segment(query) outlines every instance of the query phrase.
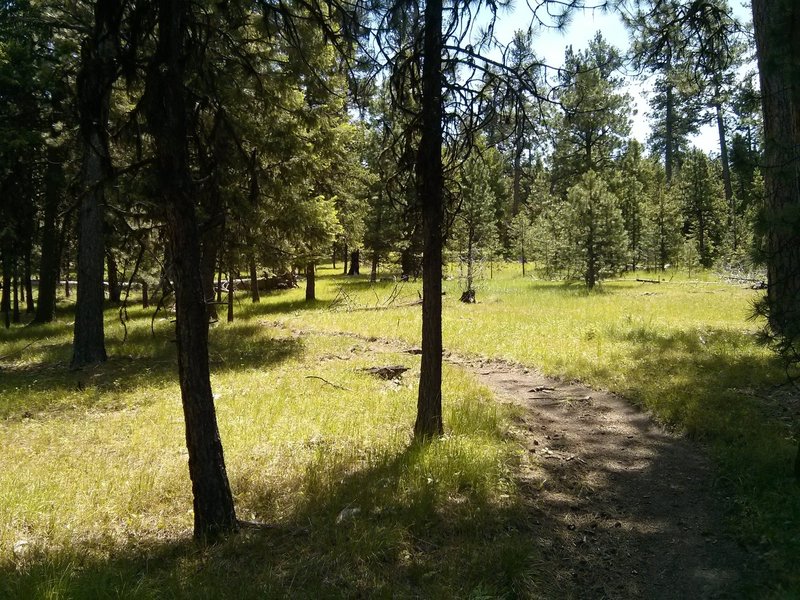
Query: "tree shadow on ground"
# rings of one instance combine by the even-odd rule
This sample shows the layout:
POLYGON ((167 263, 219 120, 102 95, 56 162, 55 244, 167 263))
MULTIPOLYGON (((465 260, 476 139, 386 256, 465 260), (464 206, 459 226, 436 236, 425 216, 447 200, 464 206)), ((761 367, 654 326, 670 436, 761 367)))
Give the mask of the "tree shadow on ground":
POLYGON ((268 530, 246 530, 213 547, 203 549, 187 540, 162 543, 142 541, 138 546, 100 559, 77 548, 69 552, 43 551, 26 564, 0 566, 0 597, 94 597, 98 596, 212 598, 290 597, 295 598, 466 598, 514 597, 525 595, 536 578, 537 550, 531 542, 532 523, 523 507, 512 499, 490 498, 466 478, 452 489, 444 489, 434 481, 408 476, 424 469, 429 448, 413 445, 395 454, 373 457, 371 465, 340 464, 321 472, 309 468, 300 486, 305 491, 296 511, 268 530))
POLYGON ((633 399, 653 411, 660 420, 677 426, 708 445, 719 469, 714 482, 722 495, 739 540, 765 557, 764 573, 778 589, 800 591, 800 575, 794 560, 800 553, 800 489, 793 478, 793 463, 796 450, 796 419, 778 419, 771 398, 786 381, 780 360, 757 346, 753 335, 742 331, 706 327, 666 332, 645 327, 638 327, 618 334, 623 340, 632 343, 637 366, 629 376, 631 387, 640 391, 633 399))
MULTIPOLYGON (((125 343, 113 340, 108 342, 109 360, 105 363, 73 371, 67 368, 72 344, 68 340, 31 347, 37 351, 36 362, 0 366, 0 396, 8 400, 0 408, 0 417, 19 417, 40 411, 77 406, 115 409, 119 401, 112 398, 110 406, 97 405, 102 393, 111 391, 118 397, 143 387, 162 386, 174 382, 177 386, 177 362, 174 334, 170 329, 158 328, 153 336, 149 328, 140 325, 129 327, 129 334, 125 343), (59 398, 66 400, 65 407, 58 404, 59 398)), ((253 368, 269 368, 303 352, 303 343, 301 339, 269 336, 266 329, 258 324, 238 324, 234 327, 215 327, 210 331, 209 354, 212 375, 253 368)), ((36 329, 29 331, 30 338, 35 341, 36 329)))

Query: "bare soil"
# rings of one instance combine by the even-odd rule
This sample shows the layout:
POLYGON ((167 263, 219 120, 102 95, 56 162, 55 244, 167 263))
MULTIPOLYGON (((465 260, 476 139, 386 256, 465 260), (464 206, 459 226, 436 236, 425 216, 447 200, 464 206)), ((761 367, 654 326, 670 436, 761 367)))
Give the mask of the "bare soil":
POLYGON ((452 358, 452 362, 470 370, 503 401, 522 407, 515 432, 532 457, 519 475, 522 489, 542 531, 535 541, 541 547, 545 562, 540 572, 553 574, 540 591, 544 597, 682 599, 738 597, 751 567, 748 556, 724 531, 722 502, 712 485, 716 474, 701 447, 656 425, 647 414, 614 394, 548 378, 533 370, 499 362, 452 358))

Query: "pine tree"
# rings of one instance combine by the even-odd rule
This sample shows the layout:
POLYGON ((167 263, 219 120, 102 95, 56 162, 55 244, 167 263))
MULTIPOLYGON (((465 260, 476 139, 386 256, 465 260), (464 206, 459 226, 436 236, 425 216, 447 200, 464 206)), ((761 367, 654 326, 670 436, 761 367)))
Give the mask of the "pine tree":
POLYGON ((590 170, 568 192, 567 224, 574 234, 576 251, 575 258, 579 269, 588 288, 592 289, 601 278, 617 273, 625 266, 628 256, 628 241, 618 200, 609 190, 607 185, 598 174, 590 170))

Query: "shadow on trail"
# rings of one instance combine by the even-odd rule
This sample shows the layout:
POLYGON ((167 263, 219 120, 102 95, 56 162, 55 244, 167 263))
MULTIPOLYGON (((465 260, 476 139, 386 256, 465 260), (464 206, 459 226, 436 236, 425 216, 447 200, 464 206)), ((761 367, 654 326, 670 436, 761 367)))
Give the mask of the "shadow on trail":
POLYGON ((677 598, 738 597, 753 566, 750 558, 724 534, 724 518, 714 486, 715 474, 704 454, 692 442, 669 434, 654 426, 649 416, 618 397, 574 384, 553 382, 536 375, 497 370, 480 374, 480 380, 514 398, 523 408, 518 425, 527 432, 523 438, 536 462, 522 481, 523 488, 533 500, 533 513, 553 522, 552 530, 539 537, 538 543, 549 548, 544 554, 545 571, 556 581, 568 582, 569 596, 584 598, 677 598))

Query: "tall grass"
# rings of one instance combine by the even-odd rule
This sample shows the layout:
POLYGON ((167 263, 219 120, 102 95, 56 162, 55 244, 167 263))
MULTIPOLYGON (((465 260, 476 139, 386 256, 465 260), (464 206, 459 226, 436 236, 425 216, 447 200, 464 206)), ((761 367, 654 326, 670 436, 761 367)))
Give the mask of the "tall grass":
POLYGON ((530 574, 532 549, 526 542, 526 521, 512 475, 519 457, 514 443, 506 436, 506 411, 493 402, 489 393, 460 370, 447 371, 448 436, 428 446, 411 445, 418 357, 388 352, 376 355, 367 344, 340 337, 295 334, 265 324, 257 316, 212 329, 213 386, 230 479, 240 518, 270 523, 269 531, 246 532, 208 550, 191 544, 192 515, 182 417, 169 323, 158 323, 155 338, 150 335, 148 314, 132 310, 128 342, 121 344, 109 311, 110 363, 82 372, 68 372, 70 326, 63 322, 43 329, 14 329, 0 337, 0 355, 8 356, 36 338, 38 343, 2 363, 0 447, 0 598, 130 597, 300 597, 378 595, 464 597, 477 589, 492 595, 510 594, 530 574), (399 382, 385 382, 362 371, 376 362, 405 364, 412 370, 399 382))

